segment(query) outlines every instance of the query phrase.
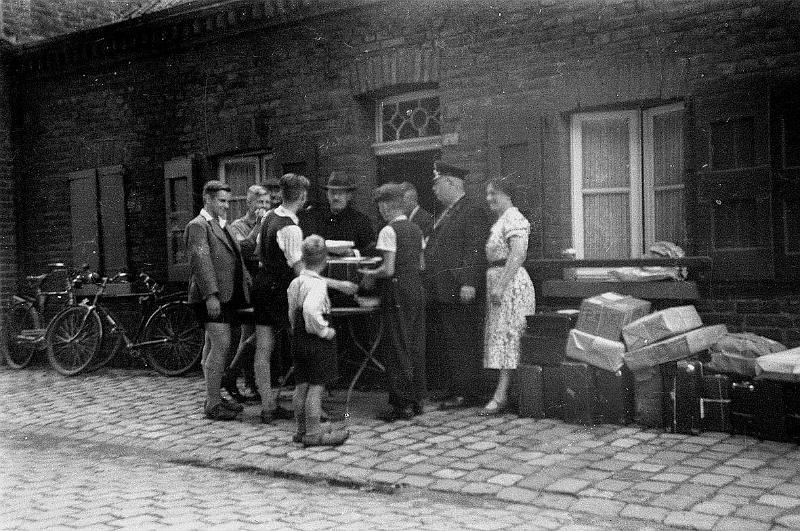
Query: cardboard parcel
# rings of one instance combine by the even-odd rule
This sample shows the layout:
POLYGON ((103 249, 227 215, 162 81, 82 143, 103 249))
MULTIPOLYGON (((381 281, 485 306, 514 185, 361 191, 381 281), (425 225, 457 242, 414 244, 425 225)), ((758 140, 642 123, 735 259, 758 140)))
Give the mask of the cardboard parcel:
POLYGON ((648 314, 651 306, 650 302, 611 292, 584 299, 581 304, 579 316, 575 328, 583 332, 615 341, 619 341, 624 326, 648 314))
POLYGON ((569 334, 566 349, 566 356, 571 358, 608 371, 615 372, 621 369, 623 365, 623 355, 625 351, 624 343, 585 333, 579 330, 573 329, 569 334))
POLYGON ((670 308, 652 313, 628 324, 622 330, 622 335, 628 350, 636 350, 669 337, 702 327, 702 320, 693 305, 682 306, 670 308))
POLYGON ((634 351, 627 352, 624 356, 624 362, 632 370, 659 365, 667 362, 680 360, 707 349, 728 331, 725 325, 720 324, 701 328, 655 343, 634 351))
POLYGON ((785 351, 761 356, 755 359, 755 371, 758 379, 763 379, 796 382, 800 382, 800 347, 785 351))

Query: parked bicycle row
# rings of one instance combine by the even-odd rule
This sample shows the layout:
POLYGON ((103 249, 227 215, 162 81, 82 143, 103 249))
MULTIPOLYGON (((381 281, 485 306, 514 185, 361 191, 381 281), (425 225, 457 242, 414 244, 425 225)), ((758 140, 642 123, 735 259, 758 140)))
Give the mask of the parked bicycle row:
POLYGON ((6 313, 7 364, 14 369, 26 368, 38 353, 45 352, 50 365, 61 374, 70 376, 98 369, 108 364, 122 348, 162 374, 172 376, 184 375, 198 364, 202 352, 203 332, 196 324, 192 310, 185 301, 185 292, 164 293, 163 287, 144 272, 134 275, 123 272, 112 277, 101 278, 86 267, 72 273, 61 263, 51 263, 49 273, 27 277, 30 293, 14 296, 6 313), (125 326, 106 301, 109 293, 131 298, 136 301, 138 322, 134 329, 125 326))

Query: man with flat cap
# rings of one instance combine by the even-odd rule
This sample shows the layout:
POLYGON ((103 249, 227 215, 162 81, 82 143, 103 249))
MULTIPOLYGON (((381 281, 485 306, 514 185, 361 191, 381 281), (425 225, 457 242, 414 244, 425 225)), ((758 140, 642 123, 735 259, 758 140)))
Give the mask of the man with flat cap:
POLYGON ((364 251, 374 246, 375 240, 375 234, 370 219, 364 214, 350 206, 356 187, 353 181, 345 172, 333 171, 330 176, 325 186, 328 207, 314 208, 305 211, 300 214, 300 225, 304 235, 318 234, 327 240, 338 240, 353 241, 357 250, 364 251))
POLYGON ((478 293, 483 287, 483 277, 485 269, 484 247, 489 225, 484 209, 465 198, 464 180, 469 171, 439 160, 434 163, 433 193, 444 208, 435 219, 425 249, 425 276, 428 299, 428 330, 435 333, 429 335, 428 352, 432 358, 439 356, 444 366, 445 398, 441 405, 443 410, 471 405, 480 400, 482 352, 482 298, 478 293))

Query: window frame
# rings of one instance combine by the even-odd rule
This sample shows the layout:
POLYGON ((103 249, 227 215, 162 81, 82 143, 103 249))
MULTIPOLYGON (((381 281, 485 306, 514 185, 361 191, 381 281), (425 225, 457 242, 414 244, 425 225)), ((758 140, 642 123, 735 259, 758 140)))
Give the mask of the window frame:
POLYGON ((438 90, 431 89, 418 91, 407 92, 375 100, 374 117, 374 137, 375 141, 371 146, 376 156, 391 155, 420 151, 441 149, 443 134, 436 135, 402 140, 382 141, 383 105, 387 103, 396 103, 404 101, 434 97, 439 98, 440 111, 441 115, 441 100, 438 90))
MULTIPOLYGON (((656 190, 683 190, 685 202, 686 194, 685 168, 683 184, 655 185, 654 162, 654 118, 659 115, 679 111, 687 111, 684 101, 643 108, 634 108, 606 111, 573 113, 570 120, 570 168, 572 235, 572 244, 578 258, 585 258, 584 223, 584 196, 587 191, 583 188, 582 127, 584 123, 620 118, 628 118, 628 141, 630 158, 629 177, 629 192, 630 257, 634 258, 644 256, 647 247, 655 242, 656 224, 655 214, 656 190)), ((589 189, 588 193, 621 192, 621 188, 589 189)), ((687 138, 683 135, 684 148, 687 138)), ((684 126, 686 118, 684 113, 684 126)))
MULTIPOLYGON (((247 186, 263 183, 267 179, 269 169, 274 167, 276 159, 274 153, 255 152, 224 156, 219 158, 217 162, 218 166, 217 171, 219 180, 228 184, 228 182, 225 170, 226 164, 233 163, 242 163, 251 162, 257 164, 254 181, 247 186)), ((246 192, 245 195, 231 195, 231 203, 237 203, 244 200, 245 207, 244 211, 246 212, 246 192)), ((228 221, 234 221, 233 219, 228 221)))

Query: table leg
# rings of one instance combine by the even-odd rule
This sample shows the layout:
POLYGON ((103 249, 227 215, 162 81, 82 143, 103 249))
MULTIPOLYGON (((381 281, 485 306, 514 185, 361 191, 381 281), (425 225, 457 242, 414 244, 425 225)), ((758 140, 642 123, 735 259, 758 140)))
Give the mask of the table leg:
POLYGON ((378 329, 375 335, 375 338, 371 345, 367 348, 358 340, 353 327, 352 319, 348 319, 348 330, 355 345, 365 354, 365 358, 360 365, 348 388, 345 406, 344 418, 346 427, 349 427, 350 411, 350 402, 353 390, 357 382, 367 365, 371 362, 377 366, 380 370, 385 372, 385 367, 378 360, 374 359, 374 354, 382 338, 384 327, 384 320, 382 315, 379 315, 378 322, 378 329))

